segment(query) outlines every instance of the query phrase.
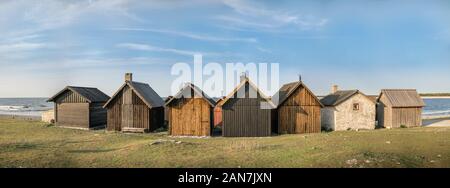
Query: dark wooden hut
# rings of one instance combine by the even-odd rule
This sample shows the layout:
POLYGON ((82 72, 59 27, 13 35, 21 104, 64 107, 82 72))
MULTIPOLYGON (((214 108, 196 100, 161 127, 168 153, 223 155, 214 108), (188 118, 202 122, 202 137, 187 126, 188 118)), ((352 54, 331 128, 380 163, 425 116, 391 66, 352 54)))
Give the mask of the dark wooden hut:
POLYGON ((164 122, 164 102, 160 96, 147 84, 133 81, 131 72, 125 75, 125 82, 104 106, 107 110, 107 130, 111 130, 129 132, 150 132, 163 126, 164 122))
POLYGON ((71 86, 67 86, 62 90, 48 100, 48 102, 54 102, 55 124, 59 126, 83 129, 91 129, 103 127, 106 125, 106 110, 102 108, 102 107, 109 98, 109 96, 105 94, 96 88, 82 87, 71 86))
POLYGON ((191 83, 188 83, 175 95, 168 101, 167 100, 166 107, 168 107, 169 116, 169 131, 170 135, 177 136, 209 136, 212 134, 213 126, 213 110, 215 106, 216 102, 202 91, 202 90, 191 83))
POLYGON ((275 126, 273 131, 281 134, 288 133, 286 134, 309 133, 316 133, 321 131, 321 109, 323 106, 319 100, 314 94, 304 83, 300 81, 289 83, 282 86, 276 94, 272 97, 272 101, 277 105, 277 125, 275 126))
POLYGON ((273 122, 276 116, 275 106, 270 100, 270 98, 265 96, 246 76, 241 77, 241 82, 222 102, 222 133, 226 137, 258 137, 271 136, 273 122))
MULTIPOLYGON (((169 107, 165 106, 164 107, 164 126, 167 127, 168 127, 169 123, 169 107)), ((167 96, 169 97, 165 97, 164 100, 164 104, 168 102, 171 98, 172 99, 173 96, 167 96)))
POLYGON ((377 118, 379 127, 393 128, 397 128, 403 126, 409 127, 422 126, 422 108, 426 105, 415 89, 382 89, 377 101, 377 118))

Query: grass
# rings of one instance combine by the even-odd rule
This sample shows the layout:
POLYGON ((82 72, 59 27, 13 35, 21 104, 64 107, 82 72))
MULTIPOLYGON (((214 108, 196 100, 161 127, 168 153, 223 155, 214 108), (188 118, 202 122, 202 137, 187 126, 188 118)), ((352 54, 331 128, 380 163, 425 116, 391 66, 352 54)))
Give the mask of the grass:
POLYGON ((108 132, 103 130, 91 131, 76 130, 60 128, 36 121, 5 119, 0 119, 0 167, 450 167, 450 127, 428 127, 363 131, 347 131, 297 135, 286 135, 263 138, 225 138, 221 137, 207 138, 175 138, 167 136, 166 132, 146 134, 127 134, 108 132))

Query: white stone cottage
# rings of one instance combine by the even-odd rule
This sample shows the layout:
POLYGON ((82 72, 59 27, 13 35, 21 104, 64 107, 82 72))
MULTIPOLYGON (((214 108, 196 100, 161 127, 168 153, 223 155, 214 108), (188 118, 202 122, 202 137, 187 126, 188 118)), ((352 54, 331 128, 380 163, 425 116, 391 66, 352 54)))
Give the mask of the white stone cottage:
POLYGON ((337 131, 344 130, 371 129, 375 129, 376 125, 376 102, 358 90, 337 90, 337 86, 333 86, 332 93, 328 95, 321 99, 321 103, 325 106, 321 111, 321 120, 322 128, 326 130, 333 130, 337 131))

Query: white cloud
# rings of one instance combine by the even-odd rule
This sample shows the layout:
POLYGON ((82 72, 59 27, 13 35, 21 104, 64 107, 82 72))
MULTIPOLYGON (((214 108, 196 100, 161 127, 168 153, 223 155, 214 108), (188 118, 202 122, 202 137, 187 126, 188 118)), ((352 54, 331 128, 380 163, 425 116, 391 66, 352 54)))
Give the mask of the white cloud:
POLYGON ((167 52, 176 54, 181 55, 186 55, 191 56, 195 54, 212 55, 212 53, 207 53, 195 51, 182 50, 178 49, 168 48, 159 47, 146 44, 132 43, 122 43, 115 46, 129 49, 136 50, 154 52, 167 52))
POLYGON ((48 45, 44 43, 37 43, 19 42, 21 43, 5 44, 0 44, 0 53, 6 53, 17 52, 33 50, 44 48, 49 46, 48 45))
POLYGON ((112 28, 112 30, 125 31, 140 31, 151 32, 167 34, 172 35, 185 37, 199 40, 217 42, 245 42, 252 43, 257 42, 257 39, 253 38, 249 38, 229 37, 218 37, 209 35, 201 34, 195 34, 187 32, 174 31, 170 30, 154 29, 132 28, 112 28))
POLYGON ((0 34, 9 37, 18 37, 27 35, 31 35, 48 30, 56 29, 78 23, 84 20, 88 20, 94 17, 98 18, 101 16, 107 18, 125 18, 129 20, 142 22, 144 20, 129 12, 129 8, 134 1, 130 0, 87 0, 67 1, 49 0, 35 1, 31 2, 27 0, 18 0, 16 1, 9 1, 5 2, 0 5, 0 34))
POLYGON ((220 16, 216 17, 217 19, 228 22, 230 24, 246 27, 269 28, 274 28, 286 26, 294 26, 302 30, 320 28, 324 26, 328 23, 328 19, 322 18, 317 18, 310 16, 305 16, 298 14, 291 13, 284 11, 276 11, 268 9, 258 4, 246 1, 230 0, 224 0, 223 3, 241 16, 232 15, 234 16, 220 16))
POLYGON ((0 62, 0 64, 3 68, 3 70, 14 70, 18 69, 23 70, 30 70, 34 71, 39 70, 60 70, 65 71, 70 69, 101 68, 128 67, 132 65, 144 66, 149 65, 170 65, 176 63, 177 61, 171 59, 159 58, 141 57, 119 58, 91 57, 93 58, 62 58, 40 59, 32 61, 24 60, 12 62, 0 62))
POLYGON ((261 52, 268 53, 272 53, 272 51, 268 49, 260 47, 257 47, 256 49, 261 52))

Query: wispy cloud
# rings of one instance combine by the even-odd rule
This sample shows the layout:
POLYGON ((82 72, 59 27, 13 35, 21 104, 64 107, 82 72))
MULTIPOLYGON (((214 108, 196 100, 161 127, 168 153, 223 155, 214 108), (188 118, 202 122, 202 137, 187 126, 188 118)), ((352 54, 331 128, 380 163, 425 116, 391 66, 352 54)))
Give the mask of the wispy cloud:
POLYGON ((110 30, 125 31, 137 31, 150 32, 159 33, 177 36, 185 37, 199 40, 215 42, 244 42, 253 43, 257 42, 257 38, 250 38, 230 37, 220 37, 203 34, 196 34, 187 32, 183 32, 170 30, 154 29, 134 28, 113 28, 110 30))
POLYGON ((261 52, 268 53, 272 53, 272 51, 268 49, 260 47, 257 47, 256 49, 261 52))
POLYGON ((48 45, 44 43, 37 43, 19 42, 21 43, 5 44, 0 44, 0 53, 21 52, 24 51, 34 50, 43 48, 48 47, 48 45))
POLYGON ((230 0, 224 0, 223 4, 230 8, 239 15, 222 15, 215 18, 221 20, 233 25, 237 26, 248 27, 252 27, 265 29, 270 28, 277 28, 285 26, 294 26, 299 29, 304 30, 320 28, 324 26, 328 23, 328 19, 322 18, 316 18, 312 16, 304 16, 300 14, 291 13, 284 11, 276 11, 268 9, 258 4, 251 2, 246 1, 230 0))
POLYGON ((146 44, 132 43, 123 43, 115 45, 118 47, 125 48, 129 49, 142 51, 157 52, 167 52, 176 54, 181 55, 186 55, 191 56, 195 54, 211 55, 214 53, 209 53, 194 51, 183 50, 171 48, 166 48, 154 46, 146 44))
POLYGON ((141 66, 170 65, 175 63, 178 61, 164 58, 142 57, 138 57, 122 58, 113 58, 101 57, 93 58, 68 58, 46 59, 39 59, 32 62, 26 61, 21 61, 20 63, 14 62, 0 62, 1 66, 6 66, 10 69, 33 70, 63 70, 74 69, 97 68, 114 68, 118 67, 141 66))
POLYGON ((10 37, 31 35, 45 31, 56 29, 63 27, 72 25, 80 22, 82 18, 90 18, 90 16, 95 15, 97 19, 102 16, 105 17, 123 17, 129 20, 141 22, 145 21, 128 10, 133 1, 131 0, 87 0, 71 1, 43 0, 38 2, 32 2, 25 0, 18 0, 4 2, 0 5, 0 34, 6 35, 10 37), (10 18, 8 19, 1 19, 2 18, 10 18))

